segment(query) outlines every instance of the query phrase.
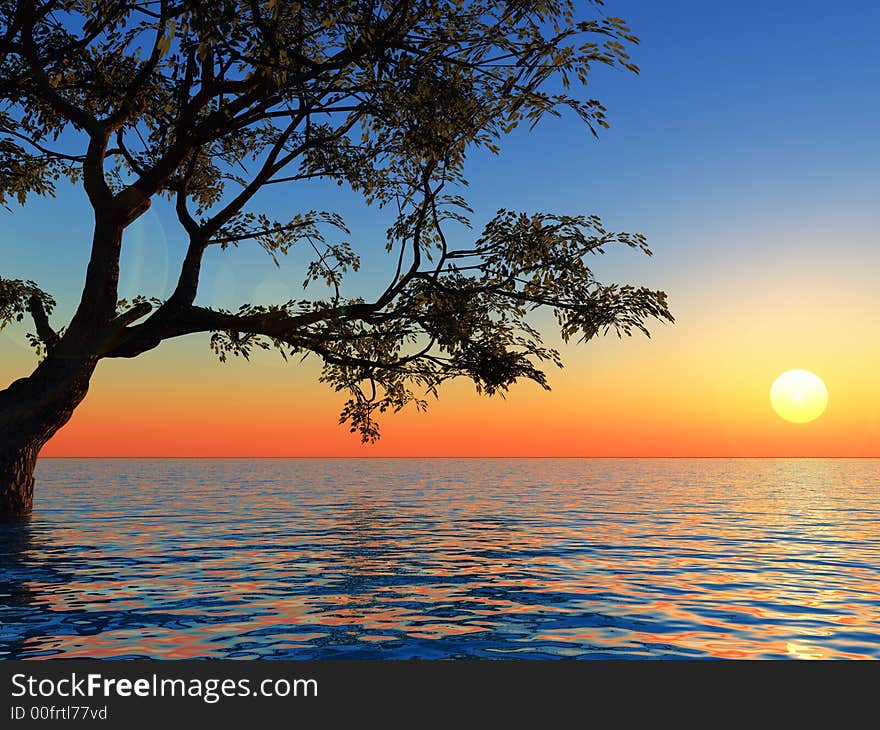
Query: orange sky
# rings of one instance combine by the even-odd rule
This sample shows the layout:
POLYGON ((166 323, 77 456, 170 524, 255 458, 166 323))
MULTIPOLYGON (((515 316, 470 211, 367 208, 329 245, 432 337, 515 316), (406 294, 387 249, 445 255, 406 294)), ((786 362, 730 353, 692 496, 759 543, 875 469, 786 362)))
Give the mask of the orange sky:
POLYGON ((203 341, 176 341, 136 360, 101 362, 89 395, 72 420, 43 451, 46 456, 511 456, 880 456, 880 403, 873 364, 880 360, 880 344, 863 336, 872 326, 872 313, 843 295, 836 304, 790 309, 773 305, 786 294, 771 286, 753 287, 751 300, 740 302, 718 295, 700 309, 683 300, 677 325, 660 328, 651 340, 609 338, 562 350, 568 366, 550 372, 553 391, 548 393, 529 383, 514 388, 507 399, 478 397, 469 383, 452 384, 424 415, 413 411, 383 418, 383 438, 377 445, 365 446, 335 422, 342 398, 316 381, 316 365, 290 365, 263 352, 252 362, 217 363, 203 341), (792 368, 810 369, 825 379, 830 395, 827 411, 813 424, 790 424, 780 419, 769 406, 768 388, 779 373, 792 368), (848 327, 836 326, 846 312, 848 327))
MULTIPOLYGON (((317 381, 317 364, 291 365, 268 353, 259 353, 253 362, 218 363, 202 338, 173 341, 135 360, 102 361, 89 394, 70 422, 44 449, 45 456, 809 456, 880 456, 880 395, 875 364, 880 361, 880 339, 873 337, 877 297, 868 271, 847 274, 848 287, 838 286, 833 297, 817 297, 825 278, 838 279, 849 264, 805 257, 795 279, 779 276, 781 254, 768 255, 762 274, 752 276, 745 296, 736 267, 728 267, 724 278, 692 278, 669 290, 678 323, 657 328, 652 339, 606 337, 578 347, 563 347, 566 369, 549 371, 552 393, 527 382, 514 388, 507 399, 478 397, 468 382, 452 384, 425 414, 413 411, 382 418, 383 439, 367 447, 336 422, 342 398, 317 381), (768 388, 779 373, 796 367, 821 375, 830 393, 827 411, 814 423, 790 425, 771 411, 768 388)), ((7 356, 0 364, 0 376, 10 380, 27 372, 34 359, 21 343, 21 333, 10 329, 1 335, 7 356)))

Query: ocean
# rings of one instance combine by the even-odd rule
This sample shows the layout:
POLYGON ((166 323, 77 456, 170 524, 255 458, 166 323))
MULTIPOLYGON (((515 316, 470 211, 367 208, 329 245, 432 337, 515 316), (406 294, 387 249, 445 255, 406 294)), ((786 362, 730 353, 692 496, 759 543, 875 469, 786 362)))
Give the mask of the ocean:
POLYGON ((309 659, 880 658, 880 459, 286 459, 246 460, 46 459, 39 461, 34 516, 28 524, 0 526, 0 658, 168 658, 309 659))

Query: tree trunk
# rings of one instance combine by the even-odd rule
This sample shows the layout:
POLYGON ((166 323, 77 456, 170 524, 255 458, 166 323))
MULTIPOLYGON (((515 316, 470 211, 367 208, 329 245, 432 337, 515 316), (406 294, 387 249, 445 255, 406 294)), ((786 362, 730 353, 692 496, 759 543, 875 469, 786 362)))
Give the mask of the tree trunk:
POLYGON ((27 519, 33 507, 34 473, 38 454, 47 441, 69 420, 74 410, 86 395, 90 378, 95 368, 96 360, 92 358, 64 357, 50 355, 37 368, 30 377, 13 382, 6 390, 0 391, 0 521, 27 519))
POLYGON ((0 455, 0 520, 5 521, 25 518, 30 514, 33 505, 34 473, 38 448, 35 444, 8 453, 4 446, 0 455))

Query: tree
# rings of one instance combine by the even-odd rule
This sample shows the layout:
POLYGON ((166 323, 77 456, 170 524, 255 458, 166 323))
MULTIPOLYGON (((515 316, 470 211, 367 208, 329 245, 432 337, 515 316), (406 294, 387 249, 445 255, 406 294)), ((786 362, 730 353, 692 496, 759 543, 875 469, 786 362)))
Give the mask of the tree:
POLYGON ((285 356, 315 354, 323 360, 323 380, 348 395, 340 420, 367 441, 377 438, 376 415, 412 404, 420 408, 445 380, 466 376, 485 394, 502 393, 520 378, 548 386, 541 364, 560 362, 529 321, 535 308, 553 309, 563 339, 588 340, 599 333, 644 331, 650 319, 672 320, 663 292, 596 282, 587 260, 615 243, 650 252, 642 235, 607 232, 596 216, 498 212, 465 249, 447 245, 448 225, 468 224, 470 210, 461 195, 465 154, 476 146, 497 152, 500 139, 516 127, 567 111, 578 115, 593 133, 607 125, 603 104, 570 91, 584 88, 592 66, 599 64, 637 71, 626 51, 636 40, 622 20, 604 15, 598 0, 575 7, 574 0, 211 0, 0 0, 0 201, 7 210, 34 195, 52 195, 60 179, 81 185, 94 212, 94 229, 81 300, 66 329, 51 326, 53 298, 31 281, 0 278, 0 326, 28 317, 33 320, 32 342, 41 359, 34 372, 0 392, 0 516, 25 516, 31 510, 36 456, 85 396, 98 360, 139 356, 171 338, 205 331, 220 359, 274 346, 285 356), (331 212, 298 210, 278 221, 253 206, 254 195, 268 186, 301 184, 315 177, 337 181, 390 211, 387 246, 394 273, 374 299, 342 297, 341 277, 361 264, 342 220, 331 212), (315 297, 265 306, 244 304, 235 312, 196 305, 200 268, 207 250, 258 244, 275 258, 300 245, 316 255, 303 274, 315 297), (186 248, 176 287, 167 299, 118 300, 120 254, 126 229, 155 202, 174 207, 186 248))

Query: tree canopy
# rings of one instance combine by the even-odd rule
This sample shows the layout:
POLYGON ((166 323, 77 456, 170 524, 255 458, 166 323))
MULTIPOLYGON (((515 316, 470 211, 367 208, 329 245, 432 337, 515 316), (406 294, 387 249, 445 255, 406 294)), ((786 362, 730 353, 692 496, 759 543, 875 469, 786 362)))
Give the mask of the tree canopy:
POLYGON ((496 152, 512 129, 565 113, 576 114, 594 135, 607 125, 603 104, 585 94, 588 75, 597 64, 636 71, 627 50, 638 41, 621 19, 604 14, 601 2, 494 0, 211 0, 0 0, 0 203, 11 210, 32 195, 52 195, 60 179, 83 186, 96 220, 81 301, 67 327, 56 331, 50 322, 54 300, 31 281, 0 278, 0 327, 29 315, 35 323, 33 342, 43 357, 134 357, 178 336, 207 331, 220 359, 274 346, 287 358, 315 354, 323 360, 323 380, 348 396, 340 418, 367 441, 377 437, 376 414, 423 400, 449 378, 468 377, 482 393, 502 393, 520 378, 548 387, 543 365, 561 362, 559 353, 545 344, 530 318, 535 309, 553 310, 563 340, 587 341, 598 334, 645 332, 651 319, 672 321, 663 291, 596 281, 589 258, 615 244, 650 253, 643 235, 608 232, 594 215, 500 211, 461 249, 448 244, 448 225, 471 225, 471 211, 464 197, 466 154, 478 146, 496 152), (389 213, 386 247, 394 270, 385 288, 371 298, 347 298, 340 292, 344 275, 360 266, 359 248, 342 219, 332 211, 291 210, 279 220, 254 205, 256 193, 272 185, 294 185, 318 177, 349 187, 389 213), (302 298, 267 306, 245 303, 231 311, 196 305, 200 271, 206 251, 255 244, 276 259, 301 246, 314 255, 302 275, 308 288, 302 298), (119 299, 119 264, 125 229, 160 198, 175 210, 185 251, 174 291, 163 301, 142 295, 129 302, 119 299))

